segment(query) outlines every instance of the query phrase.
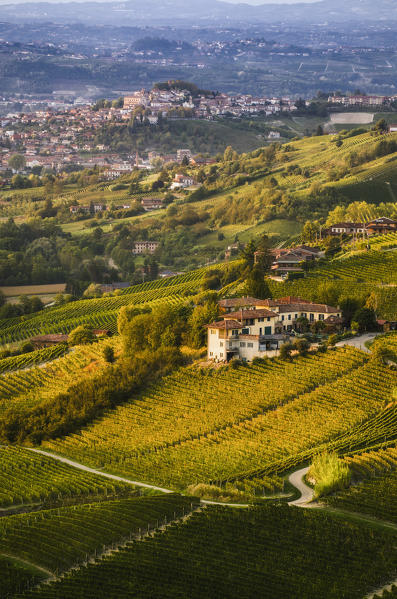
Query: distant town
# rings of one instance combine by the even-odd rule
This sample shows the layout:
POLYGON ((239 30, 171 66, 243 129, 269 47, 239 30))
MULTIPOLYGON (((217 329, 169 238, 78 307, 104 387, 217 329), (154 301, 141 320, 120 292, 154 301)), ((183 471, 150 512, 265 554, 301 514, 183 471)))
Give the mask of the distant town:
MULTIPOLYGON (((135 167, 151 169, 155 160, 162 162, 182 162, 183 158, 194 159, 189 150, 182 149, 174 154, 162 154, 147 148, 142 157, 137 153, 116 152, 106 143, 97 143, 97 135, 106 125, 117 127, 138 123, 149 128, 156 128, 164 121, 179 119, 202 119, 209 120, 226 118, 267 117, 284 113, 293 113, 311 104, 309 100, 296 101, 290 98, 257 97, 242 94, 232 95, 195 90, 185 89, 179 84, 174 87, 171 82, 155 88, 149 91, 143 89, 129 94, 114 101, 102 100, 93 105, 77 101, 73 104, 51 100, 32 105, 30 100, 19 100, 19 112, 10 112, 0 118, 0 169, 11 176, 16 169, 10 169, 9 160, 14 153, 24 156, 24 168, 38 171, 43 168, 50 168, 57 172, 74 167, 83 168, 102 167, 106 172, 105 179, 115 179, 135 167)), ((396 101, 397 96, 369 96, 361 95, 343 96, 333 95, 328 98, 328 104, 348 106, 387 106, 396 101)), ((280 140, 280 131, 270 129, 266 136, 270 142, 280 140)))

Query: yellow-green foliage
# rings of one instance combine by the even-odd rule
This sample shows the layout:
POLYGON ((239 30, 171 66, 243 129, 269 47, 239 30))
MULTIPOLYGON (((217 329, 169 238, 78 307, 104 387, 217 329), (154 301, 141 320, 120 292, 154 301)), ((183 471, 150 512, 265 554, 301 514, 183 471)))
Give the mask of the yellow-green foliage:
POLYGON ((319 497, 330 494, 335 491, 344 489, 349 486, 351 479, 351 473, 348 465, 344 462, 334 453, 324 453, 315 457, 308 473, 308 479, 315 481, 315 496, 319 497))

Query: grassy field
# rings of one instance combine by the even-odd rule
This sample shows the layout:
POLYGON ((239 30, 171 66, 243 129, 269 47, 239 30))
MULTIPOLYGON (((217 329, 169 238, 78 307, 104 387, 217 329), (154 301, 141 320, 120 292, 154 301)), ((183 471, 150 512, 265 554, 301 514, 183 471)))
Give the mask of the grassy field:
POLYGON ((19 297, 23 295, 34 296, 38 296, 45 304, 51 302, 58 293, 64 293, 66 288, 66 284, 62 283, 58 284, 34 285, 0 287, 0 292, 2 292, 6 298, 6 301, 10 303, 14 303, 18 301, 19 297))

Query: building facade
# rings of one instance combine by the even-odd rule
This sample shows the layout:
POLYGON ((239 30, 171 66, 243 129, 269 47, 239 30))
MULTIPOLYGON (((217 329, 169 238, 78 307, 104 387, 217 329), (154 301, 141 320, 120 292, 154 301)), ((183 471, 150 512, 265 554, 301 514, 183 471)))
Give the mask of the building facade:
POLYGON ((224 312, 220 320, 206 325, 207 331, 207 354, 208 360, 218 362, 228 362, 235 357, 245 361, 250 361, 256 357, 269 357, 275 355, 282 345, 289 340, 290 334, 298 328, 302 320, 312 323, 323 321, 325 327, 332 322, 333 326, 341 324, 341 309, 323 304, 317 304, 295 297, 288 297, 275 300, 263 300, 247 297, 220 300, 219 304, 224 312))

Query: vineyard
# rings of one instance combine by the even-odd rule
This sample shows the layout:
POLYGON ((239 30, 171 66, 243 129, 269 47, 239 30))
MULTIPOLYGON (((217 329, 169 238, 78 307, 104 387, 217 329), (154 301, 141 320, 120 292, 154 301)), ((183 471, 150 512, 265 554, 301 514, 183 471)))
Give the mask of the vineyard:
POLYGON ((397 523, 397 448, 393 447, 379 451, 361 454, 350 458, 345 458, 356 479, 368 479, 358 484, 353 486, 348 490, 326 498, 327 503, 333 506, 355 512, 368 514, 386 521, 397 523))
POLYGON ((122 306, 133 304, 154 307, 160 303, 176 304, 197 293, 200 289, 204 276, 213 268, 225 268, 224 264, 206 268, 175 277, 149 282, 129 288, 119 295, 94 299, 81 300, 69 303, 59 307, 50 308, 29 317, 16 319, 0 321, 0 345, 25 339, 36 335, 54 333, 67 333, 81 324, 86 324, 96 328, 104 328, 109 329, 113 332, 117 332, 117 315, 122 306))
POLYGON ((42 349, 16 356, 11 356, 0 360, 0 374, 11 371, 25 369, 38 364, 51 361, 63 355, 67 350, 67 346, 60 344, 60 345, 42 349))
MULTIPOLYGON (((0 376, 0 413, 10 407, 11 403, 21 409, 27 409, 39 400, 53 395, 67 389, 70 385, 91 375, 105 366, 106 364, 102 355, 103 346, 111 344, 116 347, 118 342, 117 338, 113 340, 99 341, 98 343, 86 346, 77 346, 70 352, 54 361, 39 367, 33 367, 29 369, 12 372, 0 376)), ((52 352, 55 358, 57 353, 62 354, 65 350, 65 345, 38 351, 49 358, 52 352)))
POLYGON ((64 578, 22 595, 27 599, 102 599, 161 597, 165 599, 188 597, 192 599, 213 598, 236 599, 299 597, 303 599, 361 599, 373 588, 377 588, 396 574, 397 550, 391 533, 368 530, 366 526, 355 524, 316 511, 270 505, 248 510, 232 510, 225 508, 213 507, 192 515, 187 521, 173 525, 165 531, 143 542, 131 543, 116 553, 76 571, 68 573, 64 578))
POLYGON ((59 508, 37 512, 0 517, 0 553, 11 555, 32 562, 54 573, 59 573, 74 566, 78 566, 90 556, 100 554, 108 548, 126 541, 151 529, 158 528, 164 521, 181 517, 191 510, 192 498, 169 494, 160 496, 120 499, 59 508))
POLYGON ((55 502, 60 503, 74 499, 79 499, 93 497, 100 495, 105 496, 132 489, 131 487, 119 482, 113 481, 103 477, 81 471, 42 455, 20 448, 8 446, 9 447, 0 447, 0 506, 5 507, 16 506, 25 504, 32 505, 55 502))
POLYGON ((397 383, 397 373, 369 359, 361 352, 350 347, 296 360, 291 364, 276 360, 265 363, 218 371, 203 371, 186 368, 167 378, 141 397, 115 410, 81 432, 58 441, 47 442, 45 446, 56 453, 65 454, 85 463, 142 480, 180 489, 196 483, 233 479, 250 479, 243 473, 250 473, 261 466, 259 477, 281 471, 273 466, 340 437, 346 430, 362 424, 369 418, 378 416, 386 403, 391 401, 391 390, 397 383))

